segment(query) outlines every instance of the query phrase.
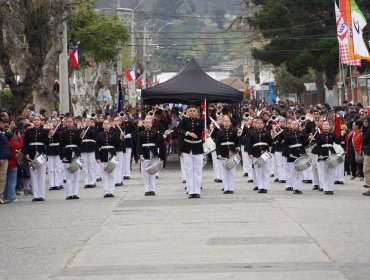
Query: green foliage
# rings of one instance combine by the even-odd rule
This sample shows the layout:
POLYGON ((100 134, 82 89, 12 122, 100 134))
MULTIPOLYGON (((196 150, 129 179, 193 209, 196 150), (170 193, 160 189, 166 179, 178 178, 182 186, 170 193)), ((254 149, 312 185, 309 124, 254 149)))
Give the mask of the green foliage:
POLYGON ((11 98, 13 96, 11 90, 9 89, 3 89, 1 90, 0 91, 0 98, 11 98))
POLYGON ((92 5, 88 4, 79 6, 68 14, 68 33, 71 46, 73 46, 78 42, 80 42, 79 60, 82 67, 87 66, 90 61, 98 62, 106 62, 113 61, 117 55, 117 47, 128 40, 129 36, 121 20, 116 16, 104 16, 95 12, 92 5))
POLYGON ((313 74, 309 72, 308 74, 300 78, 297 77, 290 73, 287 69, 286 65, 284 63, 281 67, 277 68, 274 74, 275 78, 275 86, 276 92, 280 95, 295 93, 299 94, 304 92, 305 88, 304 83, 307 82, 314 82, 314 79, 313 74))

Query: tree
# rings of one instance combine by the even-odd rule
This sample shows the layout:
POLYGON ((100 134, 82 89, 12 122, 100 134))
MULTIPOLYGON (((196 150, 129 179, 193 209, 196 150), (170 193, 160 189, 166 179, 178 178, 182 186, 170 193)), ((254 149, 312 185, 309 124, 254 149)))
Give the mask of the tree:
POLYGON ((82 47, 82 66, 86 66, 88 61, 109 61, 116 55, 117 38, 123 42, 128 38, 127 34, 121 23, 120 28, 118 18, 104 20, 93 11, 93 2, 89 0, 2 0, 0 4, 0 57, 0 63, 5 75, 5 81, 11 89, 14 99, 13 112, 21 112, 27 103, 34 101, 39 107, 43 107, 49 111, 54 110, 53 89, 54 81, 57 76, 57 66, 62 47, 61 39, 63 32, 63 23, 66 19, 67 14, 70 13, 72 40, 78 40, 86 44, 82 47), (81 13, 80 21, 75 20, 77 11, 81 13), (16 76, 20 77, 18 82, 16 76))
MULTIPOLYGON (((326 86, 331 90, 336 83, 336 79, 338 60, 338 45, 336 35, 336 26, 334 4, 332 1, 313 0, 309 1, 305 0, 282 0, 278 1, 272 0, 242 0, 247 7, 250 1, 260 7, 259 11, 247 19, 248 24, 257 32, 261 34, 264 39, 261 40, 262 44, 262 48, 253 48, 252 53, 255 58, 279 67, 282 63, 286 63, 288 71, 298 77, 305 75, 310 69, 314 69, 318 88, 321 95, 320 101, 324 101, 324 77, 326 86)), ((366 5, 362 2, 364 9, 366 5)))

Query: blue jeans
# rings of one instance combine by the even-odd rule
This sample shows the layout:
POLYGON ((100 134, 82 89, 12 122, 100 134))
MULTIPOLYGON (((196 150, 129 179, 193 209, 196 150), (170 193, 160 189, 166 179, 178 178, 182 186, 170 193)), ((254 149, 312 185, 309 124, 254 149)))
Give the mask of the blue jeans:
POLYGON ((17 174, 17 168, 13 168, 13 169, 7 171, 6 185, 4 193, 4 199, 6 199, 12 201, 16 199, 16 192, 17 174))

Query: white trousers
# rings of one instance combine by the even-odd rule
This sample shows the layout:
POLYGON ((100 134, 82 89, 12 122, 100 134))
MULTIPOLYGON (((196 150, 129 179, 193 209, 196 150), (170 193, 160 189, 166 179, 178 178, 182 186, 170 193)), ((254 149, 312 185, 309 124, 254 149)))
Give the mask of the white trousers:
MULTIPOLYGON (((227 170, 222 164, 222 179, 223 183, 224 191, 234 191, 235 183, 235 179, 236 167, 231 168, 233 169, 227 170)), ((223 160, 219 160, 217 161, 223 162, 223 160)))
POLYGON ((304 171, 297 171, 294 167, 294 163, 292 162, 287 162, 288 167, 290 172, 288 174, 289 178, 290 176, 291 187, 293 187, 293 190, 297 190, 302 191, 303 182, 302 181, 304 177, 304 171))
POLYGON ((290 166, 288 165, 287 158, 285 157, 283 157, 285 173, 286 175, 286 187, 293 187, 292 180, 291 176, 289 176, 290 172, 290 166))
POLYGON ((63 175, 62 177, 63 164, 59 156, 48 156, 47 166, 48 168, 49 185, 50 187, 54 187, 58 186, 63 185, 63 175))
POLYGON ((118 161, 119 161, 118 166, 116 166, 113 172, 114 172, 114 184, 121 183, 123 178, 124 164, 124 153, 122 152, 116 152, 116 157, 117 155, 118 161))
POLYGON ((83 166, 83 170, 85 175, 84 178, 85 185, 94 185, 96 182, 96 163, 97 165, 94 152, 89 152, 91 153, 81 153, 81 157, 82 157, 84 163, 83 166))
POLYGON ((278 151, 275 151, 275 158, 276 172, 275 176, 280 180, 286 180, 286 176, 285 167, 286 158, 282 156, 282 152, 278 151))
POLYGON ((99 166, 100 172, 102 178, 104 194, 113 194, 114 190, 114 172, 109 174, 104 171, 105 164, 107 164, 106 162, 102 162, 99 166))
POLYGON ((244 152, 244 147, 243 145, 241 146, 243 165, 243 173, 248 173, 248 180, 253 180, 253 174, 254 172, 252 166, 252 159, 250 159, 249 155, 245 150, 244 152))
POLYGON ((183 152, 185 166, 186 174, 186 182, 188 194, 200 194, 201 183, 202 173, 203 158, 203 154, 197 154, 195 155, 191 153, 190 154, 184 153, 183 152))
MULTIPOLYGON (((67 170, 66 184, 67 196, 71 196, 78 195, 79 191, 79 180, 80 170, 79 168, 76 172, 72 173, 69 173, 67 170)), ((68 168, 70 165, 70 163, 64 163, 65 167, 68 168)))
POLYGON ((328 166, 325 161, 320 161, 318 162, 318 166, 319 184, 321 188, 323 188, 324 191, 334 191, 334 183, 335 173, 335 169, 328 168, 328 166))
POLYGON ((143 177, 144 186, 145 192, 148 192, 155 191, 155 174, 152 175, 150 174, 145 170, 150 161, 151 160, 145 160, 139 164, 141 164, 141 173, 143 177))
POLYGON ((181 177, 183 181, 186 181, 186 172, 184 158, 182 154, 180 157, 180 163, 181 173, 181 177))
POLYGON ((217 156, 216 151, 213 151, 211 154, 212 158, 213 170, 214 175, 214 179, 224 180, 222 178, 222 171, 224 167, 223 166, 223 161, 217 159, 217 156))
POLYGON ((131 169, 130 163, 131 165, 131 157, 132 149, 130 148, 126 148, 126 152, 124 153, 123 154, 123 176, 130 176, 131 172, 130 167, 131 169))
POLYGON ((275 178, 278 178, 277 169, 276 161, 276 157, 275 153, 271 153, 272 157, 272 160, 270 161, 271 163, 271 174, 273 174, 275 178))
POLYGON ((255 178, 254 182, 256 186, 260 189, 264 189, 268 190, 269 188, 269 181, 271 166, 271 161, 267 161, 260 167, 258 167, 255 163, 254 165, 255 175, 254 179, 255 178))
POLYGON ((46 164, 44 164, 40 166, 35 170, 30 169, 31 181, 33 193, 34 198, 45 198, 45 184, 46 168, 46 164))
POLYGON ((343 160, 343 163, 342 163, 334 169, 336 170, 335 173, 335 179, 336 181, 340 181, 343 182, 344 180, 344 155, 342 156, 343 160))

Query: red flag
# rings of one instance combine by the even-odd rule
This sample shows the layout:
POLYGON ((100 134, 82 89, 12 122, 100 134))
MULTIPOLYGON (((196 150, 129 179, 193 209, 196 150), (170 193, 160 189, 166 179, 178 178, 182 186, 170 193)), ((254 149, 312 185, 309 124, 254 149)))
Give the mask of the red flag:
POLYGON ((141 75, 137 80, 138 84, 140 88, 143 88, 144 85, 143 78, 141 75))
POLYGON ((128 80, 128 81, 132 81, 135 80, 135 73, 132 68, 133 67, 129 67, 129 68, 125 70, 125 75, 128 80))
POLYGON ((150 87, 154 86, 153 85, 152 79, 151 81, 150 78, 147 82, 147 86, 150 87))
POLYGON ((78 51, 79 49, 80 43, 77 43, 77 46, 71 50, 71 52, 69 54, 69 60, 71 64, 71 67, 74 69, 78 67, 79 63, 78 51))

